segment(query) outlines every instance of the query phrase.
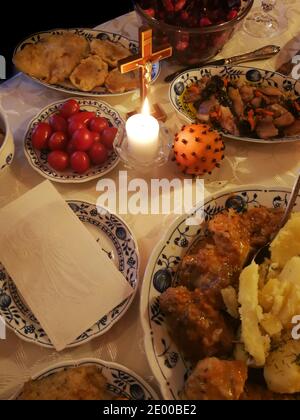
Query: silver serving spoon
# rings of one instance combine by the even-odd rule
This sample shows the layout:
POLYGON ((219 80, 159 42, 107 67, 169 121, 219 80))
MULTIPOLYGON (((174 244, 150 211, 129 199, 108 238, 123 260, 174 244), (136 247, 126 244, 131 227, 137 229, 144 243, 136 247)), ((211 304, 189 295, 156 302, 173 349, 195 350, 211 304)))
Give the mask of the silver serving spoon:
POLYGON ((277 231, 273 234, 269 243, 267 244, 257 252, 252 261, 259 265, 260 265, 267 259, 271 257, 270 247, 271 243, 275 240, 278 235, 280 231, 286 224, 289 220, 292 212, 294 208, 300 189, 300 171, 295 183, 284 215, 280 223, 277 231))
POLYGON ((251 52, 234 57, 216 60, 204 63, 199 65, 195 64, 175 72, 169 75, 165 78, 165 82, 169 83, 173 81, 177 76, 186 71, 199 68, 210 66, 230 66, 251 61, 264 60, 273 57, 279 53, 281 49, 279 46, 271 45, 267 45, 267 46, 251 52))

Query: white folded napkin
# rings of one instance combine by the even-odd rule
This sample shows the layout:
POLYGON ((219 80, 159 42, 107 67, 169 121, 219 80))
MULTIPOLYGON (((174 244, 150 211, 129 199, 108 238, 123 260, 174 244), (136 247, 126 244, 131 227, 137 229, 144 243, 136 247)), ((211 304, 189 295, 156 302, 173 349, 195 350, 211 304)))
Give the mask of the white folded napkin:
POLYGON ((113 309, 129 297, 134 292, 123 276, 100 248, 92 236, 50 182, 46 181, 5 207, 0 210, 0 261, 5 267, 21 294, 53 344, 58 352, 63 350, 78 337, 113 309))

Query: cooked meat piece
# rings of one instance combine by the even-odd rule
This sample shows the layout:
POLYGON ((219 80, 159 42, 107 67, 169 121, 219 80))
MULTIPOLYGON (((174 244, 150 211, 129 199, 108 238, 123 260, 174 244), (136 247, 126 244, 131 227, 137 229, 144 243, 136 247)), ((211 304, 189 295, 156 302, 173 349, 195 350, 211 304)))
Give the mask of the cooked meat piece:
POLYGON ((282 400, 298 400, 299 398, 300 397, 295 394, 288 395, 286 394, 276 394, 270 391, 265 387, 261 385, 249 383, 247 383, 245 387, 244 391, 240 398, 240 400, 247 401, 251 400, 258 401, 282 400))
POLYGON ((256 132, 259 138, 267 140, 268 139, 274 138, 278 136, 280 134, 279 133, 278 129, 274 125, 272 117, 267 117, 257 123, 256 132))
POLYGON ((216 247, 212 245, 205 244, 200 248, 196 254, 184 257, 179 272, 179 283, 191 290, 198 288, 205 294, 205 298, 216 308, 222 309, 224 305, 221 293, 222 290, 230 285, 237 285, 241 268, 236 264, 236 255, 222 255, 218 253, 216 247))
POLYGON ((239 131, 230 108, 222 106, 220 108, 221 113, 220 124, 223 129, 227 132, 233 135, 238 136, 239 136, 239 131))
POLYGON ((228 95, 230 99, 231 99, 233 103, 233 107, 235 112, 238 117, 242 116, 244 113, 244 104, 241 97, 240 93, 238 89, 234 89, 233 87, 229 87, 228 91, 228 95))
POLYGON ((261 97, 256 97, 251 101, 251 105, 256 109, 256 108, 260 108, 261 107, 263 98, 261 97))
POLYGON ((201 103, 198 110, 197 117, 201 122, 208 122, 210 117, 210 113, 216 108, 219 107, 219 103, 214 95, 210 99, 201 103))
POLYGON ((248 375, 248 370, 246 365, 244 362, 234 361, 227 361, 211 358, 199 362, 189 379, 186 382, 182 395, 182 400, 215 400, 239 400, 244 390, 245 383, 248 375))
POLYGON ((196 364, 202 358, 214 356, 225 356, 230 354, 233 348, 233 344, 234 334, 233 329, 229 323, 221 313, 212 307, 200 290, 190 291, 184 287, 171 288, 161 295, 160 300, 161 311, 165 314, 167 322, 174 340, 187 358, 196 364))
POLYGON ((239 89, 239 90, 242 100, 247 103, 253 100, 254 98, 254 88, 250 86, 244 85, 239 89))
POLYGON ((282 210, 270 210, 262 207, 250 209, 242 215, 232 212, 224 212, 217 215, 210 221, 207 227, 209 231, 209 237, 197 243, 183 259, 178 271, 179 284, 184 286, 191 290, 197 288, 201 290, 213 305, 216 308, 223 308, 223 300, 221 295, 221 291, 230 286, 236 287, 241 271, 248 259, 255 250, 269 242, 272 234, 276 231, 282 217, 282 210))
POLYGON ((283 92, 278 88, 269 86, 269 87, 262 88, 258 89, 263 95, 270 96, 275 96, 279 97, 283 96, 283 92))
POLYGON ((272 105, 271 105, 267 108, 271 111, 274 112, 274 117, 277 118, 283 115, 288 112, 288 110, 279 104, 277 103, 272 105))
POLYGON ((290 112, 286 112, 286 113, 282 115, 274 120, 274 124, 277 128, 281 128, 290 126, 291 125, 295 122, 295 118, 290 112))
POLYGON ((291 137, 300 134, 300 120, 296 120, 292 125, 284 129, 284 132, 285 136, 291 137))
POLYGON ((207 83, 210 79, 206 77, 205 77, 198 81, 197 85, 192 85, 190 89, 189 87, 184 95, 184 98, 185 102, 189 103, 193 103, 197 102, 202 99, 202 92, 205 88, 207 83))
POLYGON ((242 268, 249 255, 250 249, 250 239, 248 227, 246 226, 242 217, 234 211, 229 212, 221 213, 215 216, 209 223, 209 230, 213 233, 214 242, 218 251, 222 255, 226 255, 235 256, 235 263, 242 268))
POLYGON ((252 248, 256 249, 261 247, 270 242, 272 236, 277 230, 281 220, 283 216, 283 210, 279 209, 275 210, 271 210, 264 207, 250 209, 243 215, 246 225, 247 223, 250 234, 250 243, 252 248))

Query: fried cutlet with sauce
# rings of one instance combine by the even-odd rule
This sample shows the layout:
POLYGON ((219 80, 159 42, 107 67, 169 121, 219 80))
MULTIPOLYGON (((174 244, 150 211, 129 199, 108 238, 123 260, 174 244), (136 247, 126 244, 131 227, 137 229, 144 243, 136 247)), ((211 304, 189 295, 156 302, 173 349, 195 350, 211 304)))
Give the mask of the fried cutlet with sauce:
POLYGON ((236 361, 230 361, 220 360, 216 358, 209 358, 200 361, 187 381, 184 388, 181 398, 184 400, 239 400, 244 391, 245 384, 248 376, 248 368, 244 362, 236 361))
POLYGON ((188 359, 196 363, 202 358, 216 356, 226 356, 232 353, 234 336, 234 331, 230 323, 220 311, 216 310, 203 294, 200 290, 190 291, 184 287, 179 287, 169 289, 160 296, 160 307, 165 316, 171 334, 175 341, 188 359))

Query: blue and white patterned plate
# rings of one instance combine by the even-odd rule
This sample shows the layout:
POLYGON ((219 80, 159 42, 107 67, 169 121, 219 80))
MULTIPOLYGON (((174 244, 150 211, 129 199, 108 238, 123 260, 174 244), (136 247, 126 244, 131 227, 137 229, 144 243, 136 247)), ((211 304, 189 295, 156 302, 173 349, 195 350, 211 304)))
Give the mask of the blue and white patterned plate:
MULTIPOLYGON (((182 259, 194 243, 206 234, 200 226, 188 226, 185 221, 191 216, 183 216, 174 222, 154 251, 149 261, 143 281, 141 303, 141 317, 145 338, 145 345, 147 357, 151 368, 160 386, 163 397, 168 400, 177 400, 190 371, 191 366, 184 358, 170 336, 165 322, 165 318, 160 309, 159 296, 175 283, 177 269, 182 259)), ((262 187, 245 187, 218 194, 207 199, 202 209, 206 222, 225 209, 235 209, 240 212, 254 207, 265 206, 269 208, 285 208, 291 191, 282 188, 266 189, 262 187)), ((300 212, 300 195, 295 210, 300 212)))
MULTIPOLYGON (((51 35, 59 35, 67 33, 70 33, 82 36, 88 41, 92 41, 93 39, 108 40, 114 43, 120 43, 130 51, 134 55, 139 52, 138 42, 131 40, 128 38, 119 34, 94 30, 87 28, 74 28, 72 29, 54 29, 50 31, 39 32, 32 35, 20 43, 14 51, 14 55, 21 50, 28 44, 34 44, 51 35)), ((111 97, 127 95, 135 91, 131 91, 120 94, 112 94, 104 87, 100 87, 90 92, 82 92, 71 84, 71 82, 57 85, 52 85, 30 76, 26 75, 36 82, 52 89, 63 92, 83 96, 98 97, 107 96, 111 97)), ((159 77, 161 67, 159 63, 155 63, 153 66, 152 77, 152 83, 154 83, 159 77)))
MULTIPOLYGON (((296 97, 300 96, 300 81, 287 77, 279 73, 260 69, 242 66, 229 67, 223 66, 209 66, 183 72, 173 82, 170 87, 169 95, 171 103, 175 110, 186 120, 191 123, 196 121, 196 114, 194 109, 184 101, 184 94, 187 88, 204 77, 210 77, 216 75, 227 78, 234 81, 240 80, 252 86, 263 87, 271 86, 280 88, 288 96, 292 96, 296 97)), ((300 135, 292 137, 278 138, 271 140, 265 140, 254 138, 241 137, 228 134, 225 134, 226 137, 235 140, 259 143, 282 143, 300 141, 300 135)))
MULTIPOLYGON (((138 286, 139 276, 139 256, 137 244, 132 233, 125 223, 118 217, 109 213, 103 215, 98 213, 96 205, 79 201, 68 201, 69 206, 90 231, 99 245, 106 254, 112 260, 134 290, 133 295, 104 317, 88 330, 75 340, 69 347, 73 347, 85 344, 95 338, 104 334, 114 326, 126 312, 133 301, 138 286)), ((23 340, 48 348, 53 348, 53 346, 38 322, 27 306, 4 267, 0 263, 0 314, 5 321, 7 326, 17 334, 23 340)), ((99 281, 101 281, 101 273, 99 273, 99 281)))
MULTIPOLYGON (((43 109, 30 123, 25 136, 24 147, 25 154, 32 168, 44 177, 54 182, 61 183, 84 183, 102 177, 110 172, 119 164, 120 160, 115 151, 111 152, 108 159, 104 164, 96 166, 94 165, 85 173, 81 175, 77 173, 70 168, 63 172, 59 172, 53 169, 47 162, 47 154, 33 148, 31 139, 33 130, 38 123, 48 121, 50 117, 58 112, 59 108, 66 100, 63 100, 52 104, 43 109)), ((75 98, 80 105, 81 110, 95 112, 99 116, 107 118, 112 126, 118 129, 116 137, 116 141, 120 140, 124 135, 125 123, 119 113, 106 103, 96 99, 84 98, 75 98)))
MULTIPOLYGON (((104 361, 97 359, 84 359, 74 362, 63 362, 45 370, 32 378, 32 380, 40 380, 60 371, 78 367, 95 366, 99 368, 107 380, 107 389, 118 398, 123 398, 134 401, 157 400, 159 399, 154 390, 141 378, 136 374, 124 367, 115 363, 104 361)), ((21 394, 22 390, 20 389, 18 393, 11 398, 16 399, 21 394)))

